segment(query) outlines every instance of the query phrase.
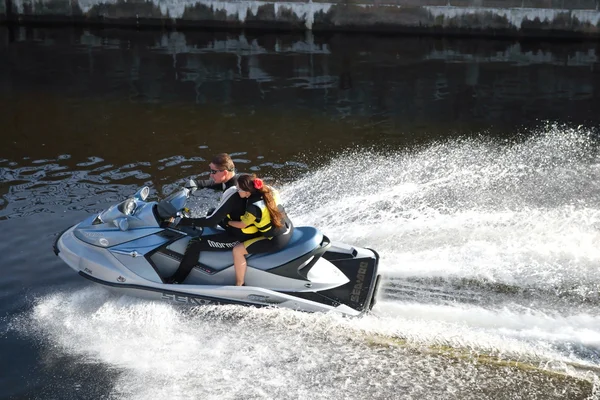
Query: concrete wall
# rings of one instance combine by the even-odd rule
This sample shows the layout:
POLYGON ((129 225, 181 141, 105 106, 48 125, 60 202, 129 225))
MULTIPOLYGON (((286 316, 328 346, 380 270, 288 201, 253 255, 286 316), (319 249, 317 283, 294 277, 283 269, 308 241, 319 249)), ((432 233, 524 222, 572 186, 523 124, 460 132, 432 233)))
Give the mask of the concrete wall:
POLYGON ((4 10, 13 10, 9 18, 22 22, 34 21, 77 22, 130 25, 148 25, 208 27, 214 26, 225 27, 325 30, 348 30, 449 33, 524 36, 589 36, 600 37, 600 0, 366 0, 304 1, 163 0, 2 0, 4 10))

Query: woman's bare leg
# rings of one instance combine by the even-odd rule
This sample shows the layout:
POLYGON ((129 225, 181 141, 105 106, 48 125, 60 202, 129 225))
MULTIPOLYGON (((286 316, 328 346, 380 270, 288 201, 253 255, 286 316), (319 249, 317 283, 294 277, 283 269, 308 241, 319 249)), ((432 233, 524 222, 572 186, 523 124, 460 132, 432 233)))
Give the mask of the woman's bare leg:
POLYGON ((236 281, 236 286, 240 286, 244 284, 245 276, 246 271, 247 267, 245 255, 249 254, 248 253, 243 243, 238 243, 233 249, 233 256, 235 273, 236 281))

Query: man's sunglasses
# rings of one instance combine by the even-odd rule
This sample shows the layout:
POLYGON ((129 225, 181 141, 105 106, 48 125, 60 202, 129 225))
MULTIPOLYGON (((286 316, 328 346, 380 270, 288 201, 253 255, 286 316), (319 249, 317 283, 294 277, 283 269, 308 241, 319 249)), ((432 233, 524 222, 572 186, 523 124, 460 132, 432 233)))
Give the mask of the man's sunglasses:
POLYGON ((211 175, 216 174, 220 172, 227 171, 225 170, 216 170, 210 169, 210 173, 211 175))

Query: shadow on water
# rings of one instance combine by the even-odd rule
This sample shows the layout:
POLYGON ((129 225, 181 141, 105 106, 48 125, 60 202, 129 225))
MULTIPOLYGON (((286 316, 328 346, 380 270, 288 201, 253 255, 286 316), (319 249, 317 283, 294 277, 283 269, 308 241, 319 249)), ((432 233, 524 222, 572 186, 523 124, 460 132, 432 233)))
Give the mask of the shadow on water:
POLYGON ((32 330, 28 321, 30 311, 38 302, 39 298, 59 290, 71 291, 78 290, 85 284, 52 253, 52 245, 58 231, 83 218, 87 213, 72 210, 64 212, 49 197, 36 199, 48 204, 27 204, 18 212, 19 216, 1 221, 2 232, 0 246, 0 253, 4 254, 2 263, 4 275, 0 282, 0 344, 0 353, 5 361, 5 367, 0 377, 1 393, 0 398, 19 399, 44 398, 55 398, 59 392, 59 397, 67 399, 92 398, 108 398, 111 388, 111 383, 118 374, 116 369, 69 353, 50 344, 47 333, 42 330, 32 330), (46 211, 40 211, 37 207, 43 207, 46 211))
POLYGON ((38 398, 55 398, 57 393, 61 393, 59 398, 72 400, 84 398, 105 399, 111 398, 112 386, 120 372, 110 366, 84 360, 78 356, 65 355, 43 342, 39 344, 23 343, 23 339, 10 337, 6 346, 11 348, 10 353, 21 355, 19 361, 13 364, 13 371, 20 373, 16 377, 11 373, 6 374, 4 378, 2 398, 14 400, 38 398), (23 380, 27 382, 26 386, 21 385, 23 380), (23 371, 27 371, 23 376, 23 371))

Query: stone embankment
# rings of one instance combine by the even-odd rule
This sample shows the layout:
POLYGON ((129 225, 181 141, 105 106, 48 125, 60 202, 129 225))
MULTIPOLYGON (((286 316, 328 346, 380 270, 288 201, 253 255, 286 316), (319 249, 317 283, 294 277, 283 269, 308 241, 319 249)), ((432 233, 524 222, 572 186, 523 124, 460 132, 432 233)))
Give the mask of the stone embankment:
POLYGON ((331 30, 485 35, 584 37, 600 38, 600 0, 359 0, 303 1, 163 0, 0 0, 0 21, 23 23, 32 22, 83 23, 109 25, 189 27, 257 28, 295 30, 331 30))

